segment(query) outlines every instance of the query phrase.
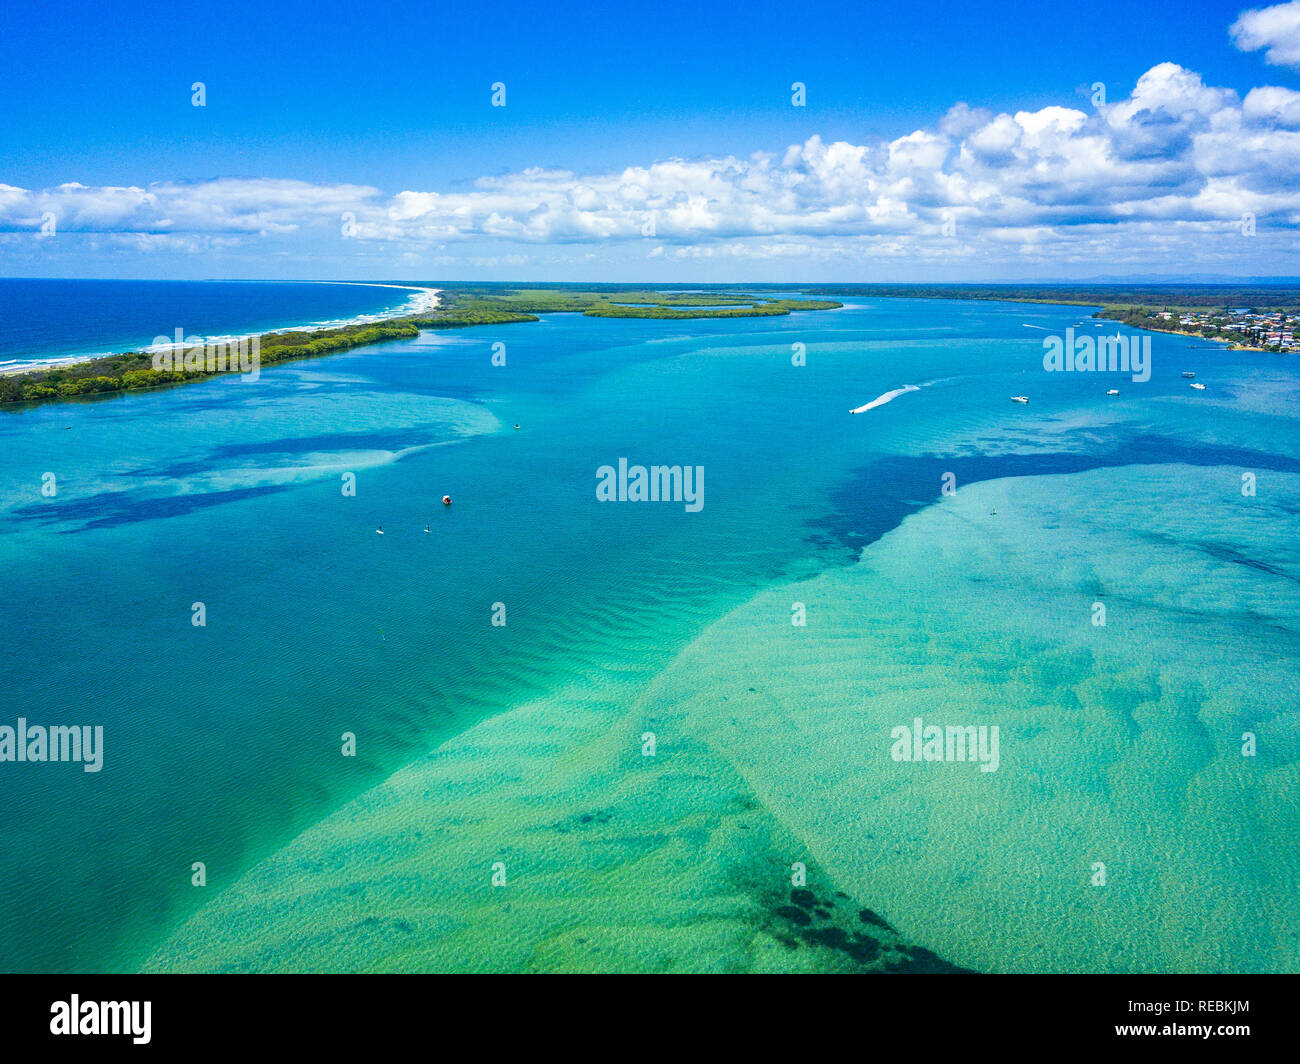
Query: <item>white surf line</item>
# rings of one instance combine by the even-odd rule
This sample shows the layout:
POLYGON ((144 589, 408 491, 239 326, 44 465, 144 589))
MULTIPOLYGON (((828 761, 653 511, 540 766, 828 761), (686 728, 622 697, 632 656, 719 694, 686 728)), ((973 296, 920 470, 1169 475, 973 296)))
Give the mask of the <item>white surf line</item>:
MULTIPOLYGON (((399 316, 404 313, 421 313, 438 307, 440 290, 432 287, 373 282, 331 281, 314 281, 309 283, 388 288, 420 293, 409 301, 410 305, 401 311, 392 311, 389 316, 399 316)), ((377 321, 383 316, 374 316, 377 321)))
POLYGON ((921 386, 907 385, 885 393, 873 400, 857 408, 850 410, 851 414, 862 413, 890 402, 897 397, 908 392, 919 391, 921 386))
POLYGON ((1043 331, 1048 331, 1047 327, 1040 326, 1027 323, 1021 323, 1023 327, 1042 330, 1043 331))
MULTIPOLYGON (((430 287, 371 282, 321 281, 297 282, 267 282, 268 283, 303 283, 347 285, 358 287, 378 287, 411 291, 415 293, 405 306, 376 314, 360 315, 347 319, 288 326, 246 334, 197 337, 187 337, 186 341, 216 344, 251 339, 256 336, 281 334, 292 332, 310 332, 361 324, 371 324, 410 315, 427 313, 437 308, 441 290, 430 287)), ((78 364, 127 352, 109 351, 100 353, 68 356, 31 362, 12 361, 0 364, 0 376, 45 370, 78 364)), ((131 350, 149 354, 171 348, 175 341, 169 341, 165 344, 153 344, 131 350)))
POLYGON ((63 356, 34 361, 11 360, 0 364, 0 376, 11 375, 16 375, 39 370, 47 370, 76 364, 110 356, 116 352, 106 352, 99 354, 63 356))
POLYGON ((372 282, 328 281, 309 281, 305 282, 282 282, 291 283, 330 284, 357 287, 376 287, 410 291, 418 294, 411 297, 405 306, 378 313, 357 315, 351 318, 284 327, 259 333, 251 333, 239 336, 209 338, 211 342, 250 338, 255 335, 266 335, 299 331, 308 332, 359 324, 370 324, 410 315, 429 312, 439 306, 441 289, 419 286, 372 282))
MULTIPOLYGON (((377 313, 357 315, 349 318, 286 326, 252 333, 216 336, 194 337, 196 343, 200 338, 209 344, 236 342, 257 336, 282 334, 293 332, 312 332, 358 325, 373 324, 415 314, 427 313, 438 306, 440 289, 362 282, 343 282, 321 281, 297 283, 338 284, 356 286, 390 288, 416 292, 404 306, 377 313)), ((153 345, 140 349, 147 353, 169 349, 175 341, 169 341, 165 344, 153 345)))

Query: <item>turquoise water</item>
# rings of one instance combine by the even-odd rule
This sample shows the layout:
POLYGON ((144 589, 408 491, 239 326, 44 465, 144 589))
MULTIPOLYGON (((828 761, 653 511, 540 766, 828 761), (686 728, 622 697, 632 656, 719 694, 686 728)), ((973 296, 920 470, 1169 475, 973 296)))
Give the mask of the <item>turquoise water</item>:
POLYGON ((104 725, 105 768, 0 763, 0 801, 8 844, 0 858, 0 960, 6 970, 134 969, 831 970, 952 963, 986 970, 1275 970, 1297 965, 1295 796, 1299 462, 1294 364, 1275 356, 1187 349, 1185 339, 1154 335, 1152 380, 1043 372, 1041 336, 1079 321, 1079 308, 891 300, 775 319, 644 321, 547 316, 539 323, 451 332, 159 393, 42 407, 0 417, 0 628, 5 640, 0 719, 104 725), (939 723, 999 723, 1003 736, 999 771, 891 761, 888 730, 919 715, 939 723), (704 467, 704 505, 597 502, 596 469, 619 461, 704 467), (919 387, 857 417, 846 411, 907 384, 919 387), (796 861, 817 901, 788 897, 796 861), (1257 757, 1239 756, 1245 730, 1258 734, 1257 757), (343 732, 357 735, 357 757, 340 757, 343 732), (1107 886, 1090 886, 1093 862, 1107 864, 1107 886), (194 861, 207 864, 207 887, 190 885, 194 861), (1195 369, 1207 392, 1191 392, 1181 370, 1195 369), (1097 600, 1110 610, 1104 629, 1089 620, 1097 600), (207 627, 191 625, 192 603, 205 603, 207 627), (507 344, 507 366, 490 364, 495 341, 507 344), (57 496, 41 495, 43 473, 56 473, 57 496))

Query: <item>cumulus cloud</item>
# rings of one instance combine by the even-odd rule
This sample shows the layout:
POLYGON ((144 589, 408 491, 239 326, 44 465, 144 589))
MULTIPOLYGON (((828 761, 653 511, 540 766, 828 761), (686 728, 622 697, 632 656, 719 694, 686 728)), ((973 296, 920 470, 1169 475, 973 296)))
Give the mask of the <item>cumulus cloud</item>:
MULTIPOLYGON (((318 239, 397 244, 400 253, 473 241, 523 246, 645 242, 646 255, 700 259, 880 256, 926 259, 976 257, 984 250, 1031 260, 1098 254, 1118 247, 1174 249, 1216 234, 1240 233, 1241 218, 1250 213, 1264 231, 1300 228, 1300 93, 1280 87, 1256 87, 1244 99, 1173 63, 1160 63, 1141 76, 1128 96, 1087 110, 1058 106, 1001 114, 956 103, 934 126, 891 139, 827 142, 815 135, 780 152, 668 160, 595 174, 536 168, 476 180, 464 191, 403 190, 391 195, 369 186, 247 179, 93 188, 73 183, 36 191, 0 184, 0 230, 35 230, 52 214, 61 233, 135 235, 147 246, 208 247, 220 242, 312 234, 318 239)), ((1279 44, 1284 20, 1249 21, 1279 8, 1242 15, 1243 34, 1269 33, 1270 48, 1279 44)))
POLYGON ((1230 34, 1237 47, 1243 51, 1265 50, 1265 60, 1270 64, 1300 69, 1300 0, 1243 12, 1230 28, 1230 34))
POLYGON ((1249 123, 1264 126, 1273 126, 1283 129, 1300 129, 1300 92, 1276 86, 1253 88, 1243 102, 1243 116, 1249 123))

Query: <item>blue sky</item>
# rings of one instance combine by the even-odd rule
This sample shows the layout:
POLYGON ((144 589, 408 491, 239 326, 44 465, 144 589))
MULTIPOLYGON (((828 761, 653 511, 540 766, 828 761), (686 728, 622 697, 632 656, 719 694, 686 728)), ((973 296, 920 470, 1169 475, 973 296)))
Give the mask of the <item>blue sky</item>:
MULTIPOLYGON (((1268 122, 1273 173, 1266 190, 1251 172, 1226 174, 1221 151, 1191 142, 1223 132, 1221 116, 1261 86, 1298 91, 1296 65, 1266 60, 1269 42, 1285 51, 1293 21, 1285 10, 1255 27, 1265 45, 1235 44, 1229 29, 1248 6, 1239 3, 917 4, 612 5, 247 3, 6 5, 0 17, 0 87, 4 108, 0 185, 16 191, 0 197, 0 271, 11 275, 178 276, 655 278, 903 280, 1189 272, 1300 273, 1288 255, 1300 208, 1273 195, 1294 174, 1290 98, 1271 96, 1242 119, 1253 137, 1268 122), (1105 121, 1114 165, 1097 164, 1096 180, 1126 186, 1123 200, 1081 196, 1077 179, 1057 199, 1031 190, 1024 172, 1068 164, 1073 150, 1062 140, 985 151, 978 175, 960 163, 965 140, 1005 116, 1055 107, 1105 121), (945 189, 880 162, 892 143, 918 131, 946 137, 947 156, 929 151, 911 164, 944 176, 945 189), (1134 117, 1106 117, 1091 98, 1099 81, 1112 108, 1162 63, 1197 79, 1161 76, 1134 117), (1234 241, 1210 255, 1195 226, 1238 227, 1247 213, 1258 225, 1247 263, 1234 241), (647 195, 611 202, 620 172, 643 168, 647 195), (1130 185, 1176 186, 1188 209, 1174 212, 1130 185), (854 181, 824 149, 837 144, 863 149, 854 181), (727 176, 729 158, 751 166, 755 152, 773 157, 767 172, 727 176), (1135 127, 1168 131, 1167 143, 1133 148, 1135 127), (654 169, 676 161, 706 164, 684 179, 654 169), (535 170, 572 174, 567 183, 518 179, 535 170), (976 116, 936 133, 959 102, 976 116), (1131 228, 1137 221, 1171 226, 1160 240, 1131 228), (797 203, 773 204, 792 180, 801 186, 797 203), (997 159, 1012 164, 1008 188, 997 188, 997 159), (506 107, 491 107, 492 83, 506 84, 506 107), (791 84, 806 84, 806 107, 791 106, 791 84), (206 106, 191 106, 191 83, 205 83, 206 106), (74 200, 54 190, 70 182, 87 187, 74 200), (940 238, 967 242, 965 253, 945 252, 940 238), (1007 210, 1008 190, 1036 209, 1007 210), (340 219, 349 212, 357 222, 343 244, 340 219), (997 228, 1001 248, 974 239, 997 228), (1156 157, 1169 164, 1161 173, 1137 161, 1156 157), (1102 258, 1110 225, 1116 262, 1102 258), (56 233, 32 233, 51 214, 56 233)), ((1062 135, 1077 146, 1089 131, 1072 127, 1062 135)))

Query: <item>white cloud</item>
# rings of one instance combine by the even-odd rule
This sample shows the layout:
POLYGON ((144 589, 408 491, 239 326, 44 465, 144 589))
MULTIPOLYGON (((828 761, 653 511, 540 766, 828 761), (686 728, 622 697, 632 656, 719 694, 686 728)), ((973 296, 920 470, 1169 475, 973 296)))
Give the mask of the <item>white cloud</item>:
POLYGON ((1237 47, 1244 52, 1266 49, 1265 59, 1269 64, 1300 69, 1300 0, 1243 12, 1230 28, 1230 34, 1237 47))
POLYGON ((1289 129, 1300 129, 1300 92, 1276 86, 1266 86, 1253 89, 1247 94, 1242 106, 1243 116, 1248 122, 1289 129))
POLYGON ((889 140, 827 142, 815 135, 778 153, 667 160, 599 174, 535 168, 475 180, 465 191, 404 190, 390 195, 368 186, 235 178, 94 189, 73 183, 31 191, 0 184, 0 230, 35 232, 48 212, 56 216, 59 233, 111 234, 127 247, 206 251, 241 241, 297 241, 348 253, 395 244, 394 255, 439 251, 458 243, 486 264, 527 246, 646 244, 642 255, 702 259, 914 257, 921 261, 989 254, 1031 261, 1109 254, 1112 259, 1156 248, 1195 261, 1212 239, 1240 256, 1240 219, 1251 212, 1261 233, 1292 231, 1300 222, 1300 93, 1277 87, 1253 88, 1242 101, 1234 91, 1206 85, 1200 76, 1171 62, 1143 73, 1129 96, 1089 111, 1059 106, 1001 115, 958 103, 933 126, 889 140), (495 258, 482 245, 512 245, 495 258))

